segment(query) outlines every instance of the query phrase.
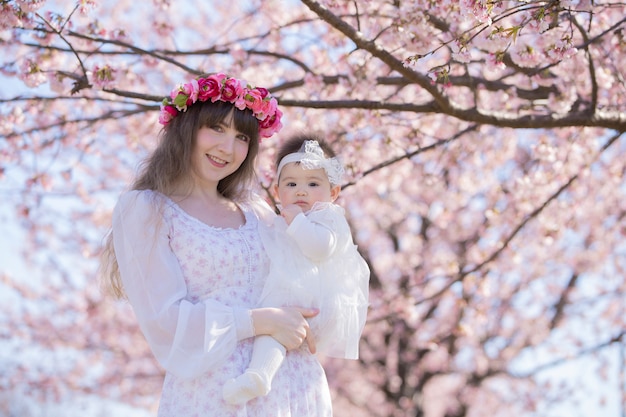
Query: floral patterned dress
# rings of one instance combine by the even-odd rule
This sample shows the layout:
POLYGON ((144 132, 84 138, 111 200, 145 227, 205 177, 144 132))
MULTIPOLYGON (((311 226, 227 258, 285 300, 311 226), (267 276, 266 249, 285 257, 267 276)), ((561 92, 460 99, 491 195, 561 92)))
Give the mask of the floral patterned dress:
POLYGON ((129 191, 122 195, 114 211, 113 224, 114 247, 126 293, 136 315, 141 329, 157 359, 166 371, 158 417, 199 417, 212 416, 229 417, 326 417, 332 415, 331 400, 324 371, 315 356, 310 353, 305 344, 299 349, 289 352, 274 380, 269 394, 239 406, 227 404, 222 398, 222 386, 230 378, 240 375, 249 363, 253 342, 253 330, 249 311, 257 305, 267 275, 269 263, 260 238, 258 228, 260 206, 244 202, 239 205, 245 215, 246 223, 237 229, 211 227, 191 216, 171 200, 157 192, 145 191, 129 191))

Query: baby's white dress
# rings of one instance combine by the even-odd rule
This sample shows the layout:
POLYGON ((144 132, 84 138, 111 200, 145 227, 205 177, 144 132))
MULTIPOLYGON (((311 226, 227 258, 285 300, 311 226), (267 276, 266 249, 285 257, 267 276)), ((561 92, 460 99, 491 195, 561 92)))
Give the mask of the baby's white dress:
POLYGON ((227 380, 241 374, 249 364, 253 341, 253 331, 249 310, 257 306, 269 268, 269 261, 261 241, 258 228, 260 211, 257 204, 243 202, 239 205, 245 215, 246 223, 238 229, 210 227, 187 213, 170 199, 155 191, 129 191, 121 196, 113 213, 113 230, 114 246, 125 291, 136 315, 140 327, 157 359, 166 371, 158 417, 327 417, 332 415, 331 399, 324 371, 316 357, 309 352, 306 343, 298 350, 289 351, 273 383, 274 389, 267 395, 238 406, 226 404, 222 398, 222 387, 227 380))
POLYGON ((272 226, 261 225, 261 235, 271 262, 270 270, 261 299, 262 306, 294 306, 317 307, 321 311, 316 317, 308 319, 315 338, 317 351, 327 356, 357 360, 359 340, 365 324, 368 306, 369 268, 355 246, 343 208, 335 204, 317 202, 309 212, 296 216, 288 227, 283 217, 276 217, 272 226))

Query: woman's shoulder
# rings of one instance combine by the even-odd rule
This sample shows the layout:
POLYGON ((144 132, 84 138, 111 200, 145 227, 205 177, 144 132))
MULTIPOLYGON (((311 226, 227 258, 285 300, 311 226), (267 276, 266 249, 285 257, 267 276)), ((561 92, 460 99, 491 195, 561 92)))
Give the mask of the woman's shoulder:
POLYGON ((266 200, 256 193, 250 192, 240 198, 236 203, 245 211, 253 213, 261 221, 270 224, 277 215, 266 200))
POLYGON ((119 196, 116 208, 117 211, 142 210, 147 214, 153 211, 155 208, 160 206, 167 201, 167 197, 161 193, 151 190, 129 190, 124 192, 119 196))

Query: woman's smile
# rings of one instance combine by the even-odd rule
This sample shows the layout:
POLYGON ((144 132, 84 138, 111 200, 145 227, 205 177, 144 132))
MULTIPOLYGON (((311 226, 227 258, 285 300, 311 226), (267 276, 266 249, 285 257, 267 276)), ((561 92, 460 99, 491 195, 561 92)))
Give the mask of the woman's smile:
POLYGON ((217 167, 225 167, 228 163, 228 161, 222 159, 217 157, 210 154, 206 154, 206 155, 208 159, 212 164, 213 165, 217 167))

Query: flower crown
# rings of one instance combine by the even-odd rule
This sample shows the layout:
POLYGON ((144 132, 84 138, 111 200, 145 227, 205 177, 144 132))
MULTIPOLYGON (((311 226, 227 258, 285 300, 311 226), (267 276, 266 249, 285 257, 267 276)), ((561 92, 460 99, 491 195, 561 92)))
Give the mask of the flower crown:
POLYGON ((228 76, 222 73, 218 73, 203 77, 199 77, 177 87, 172 90, 169 98, 164 98, 160 109, 159 123, 165 126, 181 112, 185 112, 189 106, 199 101, 204 102, 211 100, 211 102, 222 101, 234 104, 235 107, 241 110, 248 108, 258 120, 260 138, 269 138, 282 128, 281 119, 282 113, 277 106, 277 100, 271 95, 267 89, 260 87, 252 87, 244 81, 228 76))

